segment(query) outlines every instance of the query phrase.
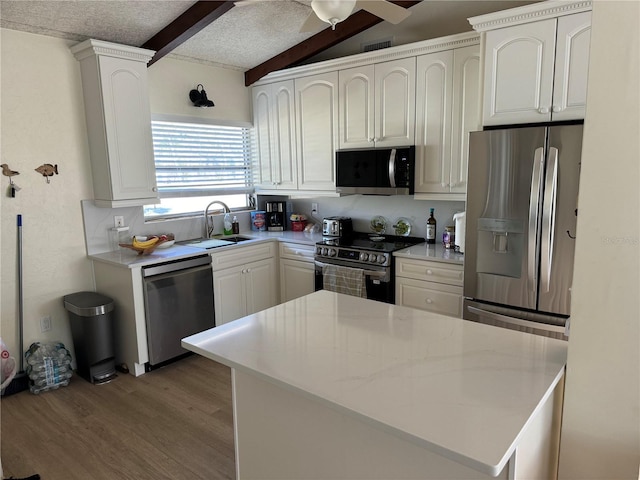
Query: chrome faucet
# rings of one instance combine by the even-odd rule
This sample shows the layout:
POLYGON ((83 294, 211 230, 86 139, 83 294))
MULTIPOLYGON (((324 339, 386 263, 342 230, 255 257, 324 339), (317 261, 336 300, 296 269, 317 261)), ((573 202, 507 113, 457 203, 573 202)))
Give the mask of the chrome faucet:
POLYGON ((230 213, 230 209, 224 202, 215 200, 208 204, 204 211, 204 237, 209 239, 212 235, 214 230, 213 220, 209 221, 209 209, 212 205, 217 204, 221 205, 223 207, 224 213, 230 213))

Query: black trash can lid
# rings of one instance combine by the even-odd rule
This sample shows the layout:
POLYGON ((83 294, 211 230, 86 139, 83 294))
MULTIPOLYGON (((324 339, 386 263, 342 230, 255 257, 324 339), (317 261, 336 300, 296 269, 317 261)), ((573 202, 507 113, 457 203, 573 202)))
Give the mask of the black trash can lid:
POLYGON ((96 292, 77 292, 79 293, 70 294, 63 297, 64 305, 67 310, 80 316, 84 316, 88 317, 107 313, 114 310, 114 303, 112 299, 96 292))

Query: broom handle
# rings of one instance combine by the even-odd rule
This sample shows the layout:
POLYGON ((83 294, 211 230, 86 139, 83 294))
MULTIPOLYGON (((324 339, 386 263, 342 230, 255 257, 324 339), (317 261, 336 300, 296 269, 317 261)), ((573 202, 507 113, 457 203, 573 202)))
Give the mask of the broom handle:
POLYGON ((20 357, 19 365, 20 367, 19 372, 23 372, 23 347, 23 290, 22 267, 22 214, 17 214, 17 238, 18 244, 17 248, 18 266, 18 303, 19 325, 19 359, 20 357))

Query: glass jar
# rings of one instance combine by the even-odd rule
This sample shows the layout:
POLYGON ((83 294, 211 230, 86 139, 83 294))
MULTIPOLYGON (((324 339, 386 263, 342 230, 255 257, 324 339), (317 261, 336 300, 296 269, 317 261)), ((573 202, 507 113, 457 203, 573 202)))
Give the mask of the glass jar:
POLYGON ((455 248, 455 227, 453 226, 448 226, 444 228, 443 237, 443 245, 445 249, 448 249, 455 248))

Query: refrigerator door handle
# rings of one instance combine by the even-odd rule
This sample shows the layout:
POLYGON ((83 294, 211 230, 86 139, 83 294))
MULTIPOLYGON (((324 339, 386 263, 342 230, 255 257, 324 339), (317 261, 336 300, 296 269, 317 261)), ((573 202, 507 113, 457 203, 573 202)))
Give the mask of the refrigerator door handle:
POLYGON ((549 160, 546 174, 543 206, 542 225, 541 262, 541 290, 549 293, 551 277, 551 270, 553 258, 553 253, 555 222, 557 190, 558 168, 558 148, 551 147, 549 150, 549 160))
POLYGON ((396 188, 395 174, 396 156, 396 150, 395 148, 391 150, 388 165, 388 172, 390 187, 392 188, 396 188))
POLYGON ((529 328, 559 333, 566 334, 566 330, 565 326, 551 325, 550 324, 534 322, 504 315, 478 308, 468 305, 467 310, 471 313, 496 321, 500 321, 509 324, 529 328))
POLYGON ((536 242, 538 221, 538 216, 542 175, 544 163, 544 150, 542 146, 535 149, 531 185, 529 210, 528 229, 528 274, 529 284, 532 292, 536 292, 537 285, 536 268, 536 256, 537 246, 536 242))

